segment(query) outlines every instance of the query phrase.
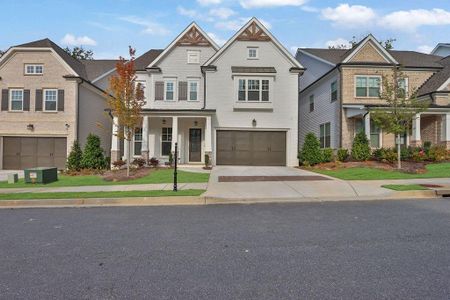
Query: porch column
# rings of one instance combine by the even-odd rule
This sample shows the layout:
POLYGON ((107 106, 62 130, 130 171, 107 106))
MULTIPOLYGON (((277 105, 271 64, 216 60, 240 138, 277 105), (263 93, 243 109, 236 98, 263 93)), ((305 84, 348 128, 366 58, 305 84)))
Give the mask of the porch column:
POLYGON ((119 133, 118 118, 116 117, 113 118, 112 133, 111 153, 111 163, 112 163, 120 159, 121 158, 120 147, 120 139, 117 137, 118 131, 119 133))
POLYGON ((141 154, 144 159, 147 160, 149 159, 149 140, 148 142, 149 136, 149 117, 147 116, 143 116, 142 135, 142 143, 141 154))
POLYGON ((412 136, 411 145, 413 146, 417 146, 421 145, 421 126, 420 121, 421 117, 420 114, 416 114, 414 118, 413 117, 412 128, 412 136))
POLYGON ((204 148, 205 155, 208 155, 210 164, 212 164, 212 133, 211 116, 206 116, 205 125, 205 137, 204 141, 205 145, 205 150, 204 148))
POLYGON ((443 117, 442 121, 444 122, 444 127, 443 125, 444 131, 444 142, 447 149, 450 149, 450 113, 446 113, 443 117))
POLYGON ((172 118, 172 137, 171 152, 174 153, 175 151, 175 143, 179 142, 178 141, 178 118, 179 117, 175 116, 173 117, 172 118))
POLYGON ((370 113, 367 113, 364 117, 364 127, 366 136, 369 141, 369 145, 370 143, 370 134, 371 130, 370 125, 370 113))

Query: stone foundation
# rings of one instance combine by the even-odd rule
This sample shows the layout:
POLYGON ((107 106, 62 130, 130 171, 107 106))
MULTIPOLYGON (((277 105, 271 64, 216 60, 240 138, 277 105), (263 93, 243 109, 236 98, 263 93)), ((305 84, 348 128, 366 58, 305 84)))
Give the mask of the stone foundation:
POLYGON ((141 154, 142 158, 146 160, 147 162, 149 158, 149 151, 142 151, 141 154))

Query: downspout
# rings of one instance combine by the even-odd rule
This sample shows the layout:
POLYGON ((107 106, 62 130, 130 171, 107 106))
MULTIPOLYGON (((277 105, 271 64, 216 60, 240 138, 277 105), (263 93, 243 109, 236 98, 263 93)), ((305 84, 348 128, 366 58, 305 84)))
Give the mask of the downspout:
POLYGON ((343 127, 343 83, 343 79, 341 67, 339 65, 337 69, 339 73, 339 80, 340 86, 338 96, 339 94, 340 107, 340 111, 339 115, 340 119, 339 121, 340 126, 339 135, 339 148, 342 148, 343 127))
POLYGON ((204 81, 203 91, 204 97, 202 110, 204 110, 206 107, 206 94, 207 96, 206 89, 206 72, 205 72, 202 70, 204 81))

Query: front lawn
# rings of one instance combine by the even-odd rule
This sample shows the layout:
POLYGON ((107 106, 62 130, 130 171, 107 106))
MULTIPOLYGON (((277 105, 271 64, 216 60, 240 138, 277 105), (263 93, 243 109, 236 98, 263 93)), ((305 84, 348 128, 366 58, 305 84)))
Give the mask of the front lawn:
POLYGON ((406 179, 429 178, 450 178, 450 163, 437 163, 435 164, 429 164, 425 166, 427 172, 419 174, 413 174, 401 172, 393 170, 388 170, 366 167, 339 168, 334 170, 314 169, 312 171, 333 177, 345 180, 373 180, 396 179, 406 179))
MULTIPOLYGON (((88 186, 111 185, 121 185, 144 184, 173 183, 173 169, 161 169, 150 172, 147 176, 126 181, 106 181, 99 175, 82 175, 76 176, 58 175, 59 180, 55 182, 43 185, 41 184, 26 184, 23 179, 20 179, 18 183, 14 184, 9 184, 6 182, 0 182, 0 188, 22 188, 45 187, 56 187, 79 186, 88 186)), ((208 182, 209 178, 209 174, 183 171, 178 171, 178 183, 195 183, 208 182)))
POLYGON ((427 190, 429 189, 425 187, 417 184, 408 184, 400 185, 391 184, 387 185, 382 185, 382 187, 396 191, 405 191, 422 190, 427 190))
POLYGON ((192 190, 180 190, 176 192, 169 190, 162 190, 140 191, 124 191, 92 192, 66 192, 44 193, 18 193, 0 194, 0 200, 27 200, 50 199, 72 199, 95 198, 111 198, 134 197, 154 197, 177 196, 199 196, 206 191, 202 190, 190 189, 192 190))

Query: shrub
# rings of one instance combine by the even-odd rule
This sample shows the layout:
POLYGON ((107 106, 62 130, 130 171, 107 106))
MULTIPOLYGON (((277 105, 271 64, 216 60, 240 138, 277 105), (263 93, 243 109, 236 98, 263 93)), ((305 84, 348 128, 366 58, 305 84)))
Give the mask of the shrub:
POLYGON ((126 162, 120 159, 121 160, 117 160, 112 163, 112 165, 115 169, 119 169, 126 164, 126 162))
POLYGON ((326 148, 322 149, 322 162, 330 162, 334 160, 334 156, 333 149, 329 148, 326 148))
POLYGON ((97 135, 89 134, 86 143, 82 158, 82 164, 81 162, 83 168, 92 169, 106 169, 106 161, 103 154, 103 150, 100 146, 100 139, 97 135))
POLYGON ((80 171, 82 168, 82 161, 83 153, 79 143, 76 139, 73 143, 73 144, 72 148, 67 160, 67 169, 70 171, 80 171))
POLYGON ((416 149, 415 147, 412 151, 411 157, 413 161, 417 162, 421 162, 425 160, 426 160, 427 156, 425 152, 422 148, 418 147, 416 149))
POLYGON ((393 148, 388 148, 386 149, 385 149, 383 154, 382 161, 386 162, 386 161, 390 163, 394 163, 398 159, 397 157, 397 153, 395 149, 393 148))
POLYGON ((382 161, 384 154, 384 148, 378 148, 374 150, 372 154, 373 158, 378 161, 382 161))
POLYGON ((132 161, 132 165, 134 165, 140 168, 141 168, 146 164, 146 160, 143 158, 136 158, 132 161))
POLYGON ((432 144, 430 141, 425 141, 423 144, 423 149, 425 152, 428 157, 429 152, 431 148, 432 144))
POLYGON ((171 151, 169 154, 168 162, 170 166, 172 166, 174 161, 173 155, 171 151))
POLYGON ((447 151, 445 146, 441 145, 435 145, 430 148, 428 155, 428 159, 432 161, 437 161, 435 162, 446 160, 447 158, 447 151))
POLYGON ((412 156, 412 152, 413 148, 411 147, 401 147, 401 151, 400 156, 401 154, 401 160, 410 160, 412 156))
POLYGON ((353 142, 351 154, 352 158, 358 161, 365 161, 369 159, 371 155, 371 150, 369 144, 369 142, 365 133, 363 132, 359 132, 355 137, 353 142))
POLYGON ((347 149, 342 148, 337 150, 337 160, 341 162, 345 162, 348 158, 349 157, 349 153, 348 149, 347 149))
POLYGON ((158 167, 159 164, 159 160, 154 157, 152 157, 151 159, 150 157, 148 164, 153 167, 155 168, 158 167))
POLYGON ((305 141, 303 145, 302 149, 299 154, 299 159, 301 164, 304 165, 314 165, 319 163, 323 161, 323 154, 320 148, 320 143, 316 136, 312 133, 308 133, 305 138, 305 141))
POLYGON ((208 168, 210 164, 210 156, 207 154, 205 154, 204 159, 205 167, 208 168))

